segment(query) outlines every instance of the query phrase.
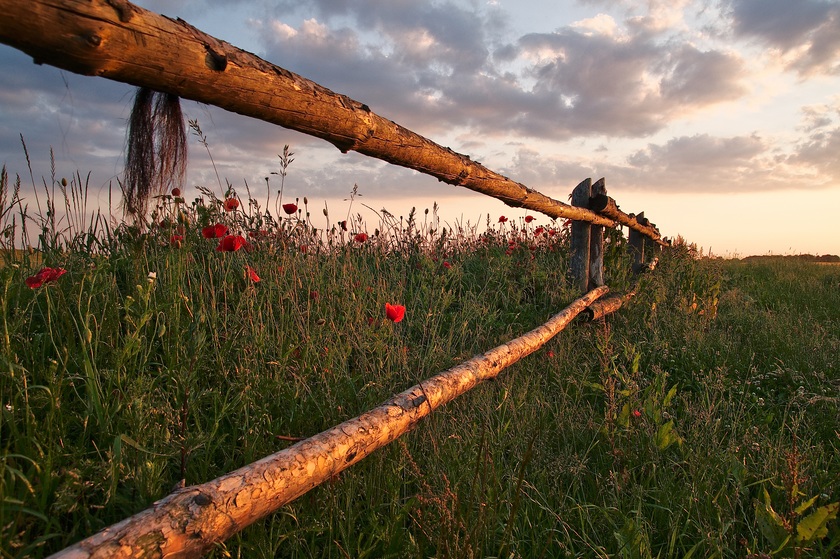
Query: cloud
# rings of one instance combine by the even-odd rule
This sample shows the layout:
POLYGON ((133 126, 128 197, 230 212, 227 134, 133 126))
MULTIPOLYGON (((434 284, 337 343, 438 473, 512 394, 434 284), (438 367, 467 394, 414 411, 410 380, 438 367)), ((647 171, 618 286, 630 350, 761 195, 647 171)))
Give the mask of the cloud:
POLYGON ((840 151, 840 99, 834 103, 802 107, 802 119, 803 123, 800 128, 808 133, 807 137, 803 138, 796 144, 794 153, 788 158, 789 163, 812 169, 816 172, 815 183, 820 184, 830 184, 840 182, 840 160, 837 156, 840 151))
POLYGON ((718 51, 701 51, 690 45, 658 44, 643 36, 617 37, 612 34, 585 34, 574 28, 566 28, 550 34, 529 34, 520 39, 519 44, 524 55, 542 59, 541 53, 555 53, 547 60, 540 60, 528 70, 536 81, 533 91, 541 103, 533 105, 533 118, 521 128, 540 136, 548 136, 549 130, 539 130, 553 114, 553 127, 569 136, 601 134, 623 136, 643 136, 660 130, 675 118, 716 103, 738 99, 747 92, 740 83, 744 72, 743 63, 737 55, 718 51))
POLYGON ((664 144, 652 144, 631 154, 624 165, 614 165, 609 170, 609 174, 631 187, 653 191, 706 193, 749 192, 776 190, 791 188, 822 188, 830 185, 825 176, 821 177, 813 165, 804 161, 800 157, 786 154, 780 146, 755 134, 747 136, 715 137, 707 133, 673 138, 664 144))
POLYGON ((724 4, 730 17, 734 34, 738 37, 757 40, 787 56, 789 60, 789 67, 804 75, 823 73, 828 74, 840 74, 840 4, 819 0, 802 0, 795 2, 788 0, 726 0, 724 4))
POLYGON ((672 31, 684 27, 684 11, 693 4, 693 0, 649 0, 643 3, 632 0, 579 0, 583 4, 610 7, 623 7, 627 26, 635 30, 649 34, 655 34, 672 31))
MULTIPOLYGON (((337 0, 320 0, 306 5, 305 20, 296 26, 278 19, 266 24, 255 23, 270 60, 365 103, 376 112, 432 136, 459 127, 501 137, 512 134, 561 140, 578 135, 613 135, 640 137, 659 131, 672 120, 716 103, 737 100, 747 91, 741 84, 745 71, 743 62, 734 52, 702 50, 679 38, 660 42, 648 32, 651 25, 623 26, 603 13, 548 33, 531 33, 507 43, 499 40, 503 25, 497 22, 498 14, 441 3, 344 2, 337 0), (345 26, 349 19, 356 27, 345 26)), ((655 4, 657 26, 675 19, 673 7, 655 4)), ((289 3, 278 10, 294 9, 289 3)))
POLYGON ((0 160, 12 176, 21 174, 24 186, 30 186, 27 158, 20 140, 23 136, 36 184, 41 184, 40 176, 51 174, 51 149, 55 155, 58 178, 67 177, 79 170, 84 175, 94 167, 97 171, 94 176, 95 186, 104 185, 122 169, 115 168, 114 161, 123 151, 125 139, 125 120, 131 107, 133 87, 102 79, 80 76, 46 66, 36 66, 30 57, 4 45, 0 50, 0 64, 6 77, 0 84, 0 160))

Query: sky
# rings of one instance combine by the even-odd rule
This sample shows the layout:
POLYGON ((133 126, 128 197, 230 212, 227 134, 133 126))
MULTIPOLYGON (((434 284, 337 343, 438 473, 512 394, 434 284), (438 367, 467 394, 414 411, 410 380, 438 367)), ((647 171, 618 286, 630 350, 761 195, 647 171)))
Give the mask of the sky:
MULTIPOLYGON (((840 254, 840 2, 823 0, 308 0, 139 0, 138 6, 186 21, 212 35, 365 104, 379 114, 562 202, 581 179, 605 177, 608 192, 625 212, 644 213, 666 237, 680 236, 719 257, 759 254, 840 254)), ((199 120, 210 151, 191 136, 186 196, 199 184, 222 193, 210 156, 220 176, 244 196, 246 183, 257 199, 265 199, 267 175, 276 191, 282 147, 288 144, 295 155, 284 184, 284 197, 307 197, 314 217, 326 206, 334 222, 352 210, 374 225, 381 208, 396 216, 438 205, 442 224, 482 224, 501 215, 518 219, 529 213, 459 187, 352 152, 343 155, 326 141, 187 100, 181 102, 186 118, 199 120), (360 195, 350 207, 349 196, 355 184, 360 195)), ((132 86, 37 65, 22 52, 0 44, 0 163, 22 179, 24 197, 35 203, 21 136, 25 142, 36 184, 51 180, 51 148, 58 178, 80 173, 92 196, 107 208, 109 189, 116 195, 125 155, 125 131, 134 91, 132 86)), ((549 224, 549 218, 538 215, 535 224, 549 224)))

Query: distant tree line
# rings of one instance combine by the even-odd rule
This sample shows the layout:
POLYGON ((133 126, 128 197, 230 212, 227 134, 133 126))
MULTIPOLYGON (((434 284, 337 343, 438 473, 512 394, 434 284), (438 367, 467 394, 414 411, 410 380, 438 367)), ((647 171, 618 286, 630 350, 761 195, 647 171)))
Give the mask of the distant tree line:
POLYGON ((751 256, 741 259, 744 261, 757 261, 769 259, 778 259, 793 260, 809 262, 836 263, 840 263, 840 256, 836 255, 827 255, 817 256, 809 254, 801 254, 797 255, 789 255, 779 256, 775 255, 761 256, 751 256))

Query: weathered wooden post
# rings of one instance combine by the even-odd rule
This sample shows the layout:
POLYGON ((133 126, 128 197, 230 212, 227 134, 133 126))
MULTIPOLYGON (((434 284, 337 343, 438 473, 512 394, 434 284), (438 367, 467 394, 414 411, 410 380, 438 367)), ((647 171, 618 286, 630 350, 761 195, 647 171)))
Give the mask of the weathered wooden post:
MULTIPOLYGON (((658 243, 650 237, 645 237, 645 257, 648 262, 652 262, 662 251, 662 245, 658 243)), ((646 225, 658 233, 660 229, 657 229, 656 224, 648 221, 646 225)))
MULTIPOLYGON (((644 265, 645 257, 645 250, 644 237, 641 233, 634 229, 630 229, 628 238, 630 254, 632 259, 631 269, 633 273, 637 274, 640 273, 644 265)), ((642 212, 634 217, 640 223, 644 220, 645 222, 644 212, 642 212)))
MULTIPOLYGON (((660 251, 660 246, 651 238, 645 235, 644 240, 644 247, 645 263, 651 262, 660 251)), ((643 225, 656 229, 656 225, 648 220, 643 218, 642 226, 643 225)))
MULTIPOLYGON (((581 292, 586 292, 589 284, 589 275, 591 228, 590 223, 582 221, 573 221, 571 227, 570 282, 581 292)), ((591 178, 587 178, 575 187, 572 193, 571 206, 588 208, 591 195, 592 183, 591 178)))
MULTIPOLYGON (((589 279, 587 289, 592 289, 605 284, 603 259, 604 239, 604 226, 592 225, 591 227, 589 257, 589 279)), ((601 178, 592 185, 590 195, 590 199, 587 206, 592 210, 592 199, 600 195, 606 196, 605 178, 601 178)))

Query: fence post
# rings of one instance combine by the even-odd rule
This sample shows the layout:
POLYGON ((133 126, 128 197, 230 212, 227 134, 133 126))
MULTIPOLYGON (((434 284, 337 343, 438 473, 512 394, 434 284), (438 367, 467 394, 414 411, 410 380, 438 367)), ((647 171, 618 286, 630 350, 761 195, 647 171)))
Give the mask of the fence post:
MULTIPOLYGON (((636 274, 640 273, 644 265, 645 256, 644 237, 637 231, 630 228, 628 237, 630 254, 632 259, 632 263, 631 268, 632 272, 636 274)), ((644 212, 642 212, 636 216, 637 221, 641 222, 644 218, 644 212)))
MULTIPOLYGON (((604 285, 604 266, 603 259, 604 237, 604 226, 592 225, 590 237, 589 275, 588 290, 604 285)), ((601 178, 591 186, 590 196, 595 197, 599 195, 606 195, 605 178, 601 178)), ((591 202, 586 206, 591 209, 591 202)))
MULTIPOLYGON (((580 221, 573 221, 571 227, 570 281, 581 292, 586 292, 589 284, 589 271, 591 227, 588 222, 580 221)), ((591 178, 587 178, 575 187, 572 193, 571 206, 588 208, 592 185, 591 178)))
MULTIPOLYGON (((658 251, 658 245, 650 237, 644 236, 644 248, 645 264, 653 260, 658 251)), ((642 224, 651 227, 655 229, 656 228, 655 224, 651 223, 648 219, 642 217, 642 224)))

